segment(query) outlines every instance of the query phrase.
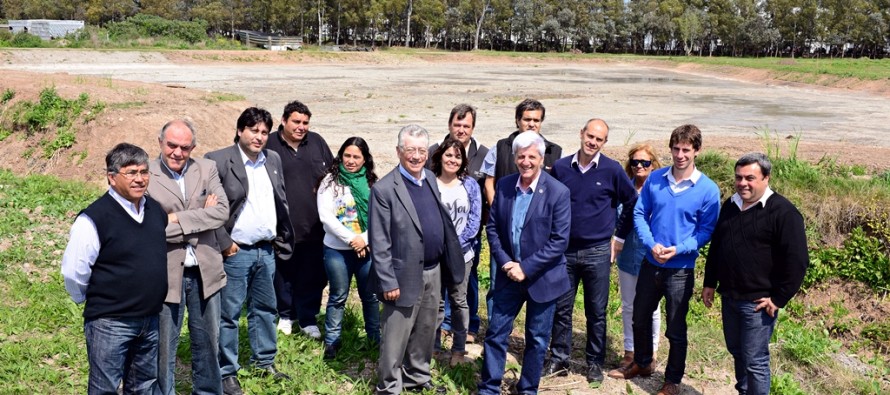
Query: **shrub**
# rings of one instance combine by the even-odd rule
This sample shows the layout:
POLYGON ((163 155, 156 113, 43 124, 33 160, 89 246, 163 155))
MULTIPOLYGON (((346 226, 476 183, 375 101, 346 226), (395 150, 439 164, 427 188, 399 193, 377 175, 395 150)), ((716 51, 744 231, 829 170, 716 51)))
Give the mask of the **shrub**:
POLYGON ((133 40, 146 37, 161 38, 175 38, 186 42, 192 44, 207 38, 206 30, 208 25, 206 21, 198 19, 193 21, 184 21, 170 20, 152 15, 138 14, 123 21, 110 24, 108 28, 109 35, 114 39, 119 40, 129 39, 133 40))
POLYGON ((76 126, 78 121, 85 123, 95 118, 97 114, 104 110, 104 104, 100 102, 90 103, 89 94, 82 93, 75 99, 66 99, 59 96, 54 87, 49 87, 42 90, 37 101, 33 102, 25 100, 18 102, 11 107, 11 121, 4 116, 0 121, 0 125, 10 125, 9 131, 4 138, 16 130, 24 130, 27 135, 32 135, 36 133, 45 133, 54 127, 56 132, 54 138, 41 140, 44 157, 49 158, 62 149, 70 148, 76 142, 76 126))
POLYGON ((46 46, 44 42, 40 37, 30 34, 26 32, 19 32, 14 35, 10 41, 10 46, 18 48, 38 48, 46 46))

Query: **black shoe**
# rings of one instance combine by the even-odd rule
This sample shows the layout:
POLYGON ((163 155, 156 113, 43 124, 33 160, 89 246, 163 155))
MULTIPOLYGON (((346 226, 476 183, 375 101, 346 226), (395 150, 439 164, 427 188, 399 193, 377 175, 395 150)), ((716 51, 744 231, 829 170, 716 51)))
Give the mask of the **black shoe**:
POLYGON ((225 395, 243 395, 242 388, 241 390, 240 384, 236 376, 230 376, 222 379, 223 393, 225 395))
POLYGON ((433 384, 431 380, 421 385, 412 387, 406 387, 405 389, 407 392, 418 393, 429 391, 436 394, 447 394, 447 389, 443 386, 438 386, 433 384))
POLYGON ((268 366, 259 368, 256 369, 255 374, 260 377, 270 377, 276 380, 285 381, 290 381, 291 377, 284 373, 277 371, 273 365, 268 366))
POLYGON ((595 382, 600 383, 604 380, 602 366, 598 364, 594 363, 589 366, 586 377, 588 382, 591 383, 595 382))
POLYGON ((338 351, 340 347, 339 344, 335 343, 336 344, 325 345, 323 357, 324 360, 331 360, 335 359, 338 351))
POLYGON ((569 371, 569 364, 567 361, 561 362, 553 362, 551 359, 544 367, 543 376, 558 376, 563 377, 568 375, 569 371))

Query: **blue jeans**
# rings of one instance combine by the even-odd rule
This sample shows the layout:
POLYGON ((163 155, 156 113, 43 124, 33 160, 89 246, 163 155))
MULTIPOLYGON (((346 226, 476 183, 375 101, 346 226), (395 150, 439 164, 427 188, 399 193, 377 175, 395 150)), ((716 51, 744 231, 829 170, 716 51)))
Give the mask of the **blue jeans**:
MULTIPOLYGON (((478 265, 480 260, 481 242, 477 241, 474 246, 474 255, 467 282, 467 293, 466 298, 469 311, 468 333, 478 334, 481 322, 478 314, 479 304, 479 294, 478 265)), ((443 295, 443 300, 445 301, 444 320, 441 326, 442 330, 451 331, 451 306, 447 296, 447 289, 443 295)))
POLYGON ((325 323, 325 345, 339 344, 346 301, 349 293, 351 278, 355 276, 361 301, 366 334, 369 340, 379 343, 380 337, 380 318, 379 303, 376 296, 368 285, 368 278, 371 265, 370 257, 359 258, 353 250, 340 250, 324 247, 324 266, 330 283, 325 323))
POLYGON ((160 391, 157 378, 158 368, 158 316, 105 318, 85 319, 84 330, 89 366, 89 374, 88 395, 116 395, 119 384, 123 381, 124 394, 155 394, 160 391))
POLYGON ((572 316, 579 283, 583 284, 584 306, 586 321, 586 361, 589 366, 602 365, 605 359, 606 337, 606 311, 608 300, 610 277, 610 259, 611 255, 610 242, 589 248, 566 251, 568 277, 572 288, 564 295, 557 299, 552 332, 552 339, 550 348, 552 361, 558 363, 568 363, 571 354, 572 342, 572 316))
POLYGON ((233 256, 225 258, 224 269, 227 275, 227 284, 221 291, 221 319, 219 347, 220 369, 222 378, 236 375, 240 367, 238 363, 238 349, 239 323, 243 303, 247 300, 247 316, 249 341, 252 351, 249 362, 260 369, 272 365, 277 352, 276 315, 276 297, 273 285, 275 270, 275 262, 273 249, 270 243, 264 243, 259 246, 244 246, 233 256))
POLYGON ((222 390, 219 361, 220 293, 216 293, 207 299, 202 299, 202 284, 200 272, 196 268, 185 270, 183 274, 181 302, 177 304, 165 303, 159 316, 159 371, 158 376, 162 395, 175 395, 174 376, 176 357, 185 310, 189 311, 188 324, 191 350, 192 384, 192 394, 220 394, 222 390))
POLYGON ((493 308, 489 316, 489 327, 484 339, 484 360, 481 375, 481 381, 478 386, 479 395, 499 395, 501 382, 504 374, 509 337, 513 328, 513 324, 523 305, 526 304, 525 336, 525 349, 522 361, 522 369, 517 389, 520 393, 533 394, 537 393, 551 331, 556 302, 539 303, 532 300, 524 284, 508 280, 510 284, 502 284, 493 292, 491 300, 493 308))
POLYGON ((774 317, 770 317, 763 308, 755 313, 754 309, 758 303, 751 301, 734 299, 723 295, 722 300, 723 330, 728 351, 734 358, 736 379, 737 383, 735 387, 740 394, 755 395, 768 395, 770 391, 770 361, 769 344, 778 314, 774 317))
POLYGON ((694 269, 678 269, 666 268, 644 261, 638 278, 634 302, 633 323, 635 354, 635 363, 642 367, 647 367, 651 364, 653 351, 652 336, 652 316, 661 299, 665 298, 666 324, 666 335, 670 346, 665 373, 665 380, 679 385, 685 372, 685 365, 687 353, 687 325, 686 318, 689 308, 689 301, 692 295, 694 283, 694 269))
POLYGON ((323 244, 319 241, 295 243, 293 254, 288 261, 276 260, 275 290, 277 297, 277 307, 280 318, 291 320, 303 327, 318 325, 317 317, 321 309, 322 293, 328 281, 323 260, 323 244))

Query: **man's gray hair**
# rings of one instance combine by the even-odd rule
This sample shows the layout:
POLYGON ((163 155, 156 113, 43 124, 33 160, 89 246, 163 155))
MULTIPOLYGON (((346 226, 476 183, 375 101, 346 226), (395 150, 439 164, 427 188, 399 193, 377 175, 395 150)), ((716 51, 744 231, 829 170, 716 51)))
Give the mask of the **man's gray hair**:
POLYGON ((423 148, 429 146, 429 134, 427 130, 420 126, 415 124, 411 124, 404 127, 399 131, 398 138, 398 147, 404 147, 404 139, 406 135, 413 138, 424 138, 423 148))
POLYGON ((192 140, 191 145, 194 146, 196 145, 196 129, 193 123, 189 119, 184 118, 180 119, 175 119, 168 122, 162 127, 159 133, 159 141, 163 141, 166 135, 166 131, 173 125, 177 123, 181 123, 185 125, 190 131, 192 135, 192 140))
POLYGON ((140 147, 127 143, 121 143, 113 147, 107 154, 105 159, 106 165, 106 171, 109 173, 119 173, 121 168, 134 165, 143 165, 147 166, 149 158, 147 152, 140 147))
POLYGON ((537 149, 542 158, 545 152, 545 143, 543 138, 537 133, 533 131, 526 131, 519 134, 514 140, 512 144, 512 151, 514 156, 520 151, 528 148, 534 145, 537 149))
POLYGON ((765 177, 770 176, 771 170, 772 165, 770 160, 765 154, 758 152, 752 152, 744 155, 737 161, 734 168, 743 167, 752 164, 756 163, 760 167, 762 175, 765 177))

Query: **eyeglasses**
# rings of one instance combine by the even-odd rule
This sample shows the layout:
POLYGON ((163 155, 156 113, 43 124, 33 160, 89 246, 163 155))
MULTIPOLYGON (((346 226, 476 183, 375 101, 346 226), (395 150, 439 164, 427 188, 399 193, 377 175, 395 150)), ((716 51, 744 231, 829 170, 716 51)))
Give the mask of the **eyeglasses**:
POLYGON ((643 168, 647 168, 651 166, 652 162, 651 160, 647 160, 631 159, 629 162, 631 166, 632 167, 636 167, 640 165, 642 165, 643 168))
POLYGON ((183 152, 188 152, 195 148, 195 145, 179 145, 168 141, 169 142, 166 142, 167 147, 172 151, 174 151, 178 148, 179 149, 183 152))
POLYGON ((428 154, 428 150, 424 148, 420 148, 410 147, 406 148, 404 147, 400 147, 401 151, 408 156, 413 156, 417 154, 421 156, 425 156, 428 154))
POLYGON ((147 179, 151 176, 149 170, 145 169, 140 171, 134 170, 126 172, 116 172, 128 180, 135 180, 140 175, 143 179, 147 179))

